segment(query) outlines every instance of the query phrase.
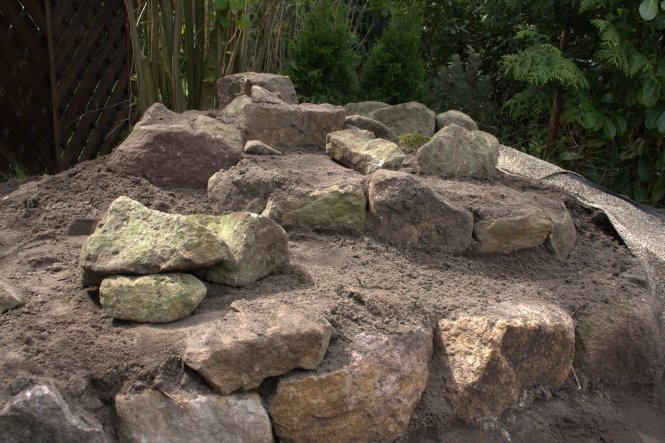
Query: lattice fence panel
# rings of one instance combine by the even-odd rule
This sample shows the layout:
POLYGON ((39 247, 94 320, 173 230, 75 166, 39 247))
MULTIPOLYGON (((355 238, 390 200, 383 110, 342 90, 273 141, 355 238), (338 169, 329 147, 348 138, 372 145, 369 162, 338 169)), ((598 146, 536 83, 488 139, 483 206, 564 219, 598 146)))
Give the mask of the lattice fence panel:
POLYGON ((130 121, 130 69, 131 57, 124 5, 123 0, 82 0, 78 1, 44 0, 1 0, 0 5, 0 126, 0 158, 15 160, 36 172, 46 170, 51 172, 64 170, 76 163, 107 153, 126 135, 130 121))

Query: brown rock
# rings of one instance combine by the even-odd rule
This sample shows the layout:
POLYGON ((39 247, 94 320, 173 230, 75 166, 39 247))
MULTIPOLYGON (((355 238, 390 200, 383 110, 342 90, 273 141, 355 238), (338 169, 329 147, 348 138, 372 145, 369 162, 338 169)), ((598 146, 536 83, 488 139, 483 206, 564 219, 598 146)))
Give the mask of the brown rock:
POLYGON ((288 77, 274 74, 259 73, 251 72, 245 72, 226 76, 217 80, 217 95, 219 108, 223 108, 237 97, 241 95, 251 96, 251 90, 252 86, 257 85, 273 93, 280 99, 289 104, 298 104, 298 101, 295 89, 291 81, 288 77))
POLYGON ((2 279, 0 279, 0 314, 6 311, 17 307, 23 305, 26 301, 25 297, 19 289, 15 286, 9 283, 2 279))
POLYGON ((405 157, 398 145, 386 140, 374 137, 373 133, 357 129, 348 129, 327 134, 326 153, 336 161, 365 175, 370 174, 379 169, 399 170, 405 157))
POLYGON ((207 116, 195 113, 177 114, 170 111, 163 105, 158 103, 149 108, 124 142, 114 150, 108 160, 109 166, 116 171, 144 177, 157 186, 178 187, 205 188, 208 178, 221 169, 228 169, 239 161, 242 151, 243 136, 238 129, 207 116))
POLYGON ((457 208, 447 203, 431 189, 413 176, 405 173, 380 170, 373 175, 369 185, 369 207, 377 232, 383 237, 396 244, 406 246, 420 244, 420 245, 441 247, 453 251, 464 250, 472 244, 473 216, 468 210, 457 208))
POLYGON ((400 138, 394 131, 380 122, 364 116, 358 115, 351 115, 346 117, 345 122, 345 127, 350 126, 360 129, 369 131, 375 134, 375 137, 384 139, 396 144, 400 144, 400 138))
POLYGON ((495 219, 478 221, 473 228, 479 243, 477 248, 482 252, 495 252, 506 253, 522 249, 532 248, 543 244, 552 230, 553 223, 548 212, 536 208, 524 209, 521 214, 513 216, 495 219))
POLYGON ((236 302, 232 307, 235 311, 227 315, 224 321, 205 326, 204 330, 191 334, 187 343, 183 359, 187 365, 199 372, 216 391, 222 394, 227 394, 239 389, 247 390, 259 386, 265 378, 280 375, 296 368, 313 369, 318 366, 326 352, 333 328, 323 316, 310 315, 299 312, 288 306, 270 304, 263 308, 236 302))
POLYGON ((262 87, 254 84, 251 88, 251 96, 252 102, 257 103, 263 103, 282 104, 286 103, 277 96, 278 95, 262 87))
POLYGON ((435 128, 435 113, 424 105, 417 102, 408 102, 384 108, 378 109, 371 112, 367 116, 380 122, 394 131, 398 136, 404 134, 417 132, 425 136, 433 136, 435 128))
POLYGON ((260 213, 264 210, 269 197, 276 187, 284 179, 276 172, 250 166, 246 163, 242 163, 228 170, 223 170, 216 173, 208 180, 208 197, 216 212, 220 213, 230 211, 245 211, 260 213))
POLYGON ((432 334, 430 330, 417 328, 409 332, 393 336, 360 334, 353 338, 354 351, 349 364, 340 369, 329 372, 298 375, 281 379, 270 409, 276 433, 282 441, 342 442, 394 441, 406 430, 415 407, 421 396, 428 378, 428 363, 432 354, 432 334))
POLYGON ((438 338, 444 351, 440 360, 446 374, 448 399, 457 415, 464 420, 471 421, 483 418, 497 417, 508 407, 517 403, 519 393, 525 389, 538 386, 560 387, 566 380, 571 369, 575 350, 575 337, 573 321, 568 314, 556 306, 548 305, 505 305, 498 306, 493 312, 476 316, 464 316, 454 320, 440 320, 438 338))
POLYGON ((261 141, 277 149, 301 148, 309 146, 324 147, 328 133, 343 129, 345 116, 343 108, 326 104, 317 105, 311 104, 294 105, 282 104, 253 103, 244 107, 241 113, 241 120, 249 139, 261 141))

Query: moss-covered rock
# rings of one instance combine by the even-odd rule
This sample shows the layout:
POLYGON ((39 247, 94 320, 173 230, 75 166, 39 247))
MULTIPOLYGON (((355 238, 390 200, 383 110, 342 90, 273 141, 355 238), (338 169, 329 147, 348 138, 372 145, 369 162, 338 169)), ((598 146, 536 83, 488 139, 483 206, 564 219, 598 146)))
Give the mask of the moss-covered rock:
POLYGON ((426 136, 416 132, 412 133, 403 134, 399 137, 399 141, 402 148, 405 152, 414 152, 418 150, 421 146, 430 141, 432 137, 426 136))

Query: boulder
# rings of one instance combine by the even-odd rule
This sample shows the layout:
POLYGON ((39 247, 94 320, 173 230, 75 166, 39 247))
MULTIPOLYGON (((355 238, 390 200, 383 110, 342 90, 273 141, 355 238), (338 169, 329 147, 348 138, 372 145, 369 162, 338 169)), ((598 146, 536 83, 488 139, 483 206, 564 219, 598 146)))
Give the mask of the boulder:
POLYGON ((454 320, 444 319, 438 323, 438 339, 442 348, 441 361, 446 377, 446 396, 457 416, 466 421, 473 421, 486 418, 498 418, 507 407, 517 404, 519 394, 525 389, 541 386, 560 387, 566 380, 571 369, 575 350, 575 337, 573 320, 566 312, 556 306, 543 304, 499 305, 494 311, 478 315, 460 317, 454 320))
POLYGON ((382 123, 367 117, 359 115, 350 115, 345 118, 345 128, 351 127, 369 131, 375 134, 376 137, 384 139, 396 144, 400 144, 400 138, 394 131, 386 126, 382 123))
POLYGON ((292 194, 280 193, 272 194, 262 215, 271 218, 283 226, 296 225, 315 227, 325 227, 342 226, 363 227, 365 222, 366 197, 362 185, 353 183, 334 185, 309 192, 296 193, 292 194))
POLYGON ((202 226, 188 221, 184 216, 168 214, 149 209, 128 197, 122 196, 113 201, 104 217, 99 223, 94 233, 86 239, 80 254, 80 264, 82 271, 82 282, 84 286, 97 286, 105 276, 120 274, 136 274, 143 275, 177 271, 185 271, 207 267, 224 260, 229 256, 228 248, 212 233, 202 226))
POLYGON ((105 278, 100 285, 100 304, 105 314, 112 318, 144 323, 166 323, 178 320, 190 315, 206 296, 207 289, 203 283, 190 274, 175 274, 175 273, 143 276, 113 276, 105 278))
POLYGON ((452 123, 435 134, 430 141, 419 148, 416 155, 417 160, 421 173, 427 175, 441 175, 447 177, 471 177, 482 178, 492 176, 496 173, 496 166, 498 161, 499 143, 497 139, 490 134, 479 131, 469 131, 452 123))
POLYGON ((248 139, 261 141, 277 149, 293 149, 313 146, 323 148, 328 133, 343 129, 345 116, 343 108, 327 104, 306 104, 296 105, 284 104, 252 103, 244 107, 241 112, 241 123, 245 129, 248 139))
POLYGON ((402 172, 379 170, 373 175, 369 185, 369 209, 378 234, 392 243, 402 246, 422 245, 439 247, 452 251, 462 251, 472 244, 473 216, 470 211, 450 205, 425 184, 421 183, 416 177, 402 172))
POLYGON ((332 334, 332 327, 323 316, 303 313, 283 304, 271 303, 266 306, 250 306, 246 303, 233 302, 232 310, 223 321, 207 325, 204 330, 189 335, 183 359, 186 364, 201 374, 211 387, 221 394, 228 394, 239 389, 247 390, 259 386, 265 378, 284 374, 296 368, 315 369, 324 357, 332 334))
POLYGON ((0 314, 8 310, 13 309, 22 305, 26 303, 26 299, 20 289, 0 278, 0 314))
POLYGON ((217 99, 219 108, 224 108, 237 97, 242 95, 251 96, 252 86, 257 85, 275 94, 278 98, 287 103, 292 104, 298 104, 298 101, 295 89, 289 77, 280 75, 262 73, 246 72, 226 76, 217 80, 217 99))
POLYGON ((269 197, 283 179, 277 172, 264 168, 253 167, 253 165, 240 164, 227 171, 222 170, 210 177, 208 184, 208 197, 214 209, 218 213, 230 211, 247 211, 257 213, 261 213, 265 208, 269 197))
POLYGON ((223 108, 222 113, 227 116, 234 117, 239 116, 246 105, 253 103, 251 97, 244 95, 240 95, 234 99, 228 104, 223 108))
POLYGON ((424 105, 417 102, 408 102, 372 111, 367 116, 382 123, 391 129, 398 135, 417 132, 425 136, 433 136, 435 128, 435 113, 424 105))
POLYGON ((394 441, 406 430, 414 410, 426 386, 428 375, 428 366, 432 353, 432 331, 416 328, 408 332, 394 335, 380 335, 360 334, 352 338, 353 352, 347 365, 339 369, 326 372, 297 374, 280 379, 270 410, 276 434, 283 441, 342 442, 394 441))
POLYGON ((471 117, 464 113, 456 110, 450 110, 436 115, 435 121, 436 123, 436 132, 451 124, 455 124, 466 129, 470 131, 478 130, 478 127, 476 123, 471 117))
POLYGON ((271 219, 247 212, 237 212, 219 216, 195 215, 187 217, 190 221, 203 225, 217 236, 229 248, 229 257, 222 262, 196 272, 199 276, 211 282, 233 286, 243 286, 253 283, 266 276, 284 270, 289 264, 288 237, 284 229, 271 219))
POLYGON ((195 113, 179 114, 169 111, 164 105, 157 103, 146 110, 142 118, 122 144, 115 149, 108 159, 108 165, 115 171, 143 177, 158 186, 171 187, 205 188, 208 178, 220 169, 227 169, 236 164, 241 157, 243 140, 241 132, 234 127, 207 116, 195 113))
POLYGON ((345 114, 348 116, 358 115, 367 117, 370 113, 376 110, 390 107, 391 105, 387 103, 376 101, 365 101, 359 102, 349 103, 344 106, 345 114))
POLYGON ((252 155, 282 155, 281 152, 271 147, 260 141, 256 140, 247 141, 243 149, 244 153, 252 155))
POLYGON ((536 208, 523 209, 519 215, 479 221, 474 225, 474 233, 478 241, 478 251, 483 252, 495 252, 506 253, 518 250, 536 247, 544 243, 552 230, 553 224, 549 212, 536 208))
POLYGON ((83 412, 75 411, 65 402, 57 388, 50 384, 37 384, 24 390, 9 400, 0 410, 0 441, 21 443, 36 442, 71 443, 110 443, 112 440, 95 418, 83 412))
POLYGON ((251 99, 253 103, 264 103, 281 104, 286 103, 276 95, 278 94, 273 93, 266 89, 262 87, 254 84, 251 88, 251 99))
POLYGON ((331 158, 348 167, 367 175, 379 169, 399 170, 405 157, 397 144, 380 138, 374 138, 372 133, 356 129, 347 129, 328 134, 326 148, 326 152, 331 158))
POLYGON ((545 243, 558 259, 562 260, 566 260, 574 247, 576 240, 576 230, 574 222, 567 208, 561 203, 558 211, 548 211, 552 222, 552 228, 545 243))
POLYGON ((169 443, 195 442, 200 443, 234 442, 241 443, 273 443, 273 438, 269 417, 257 393, 245 393, 227 396, 212 394, 179 391, 166 394, 161 391, 149 389, 134 394, 119 394, 114 398, 118 421, 117 430, 119 441, 130 443, 152 442, 169 443))

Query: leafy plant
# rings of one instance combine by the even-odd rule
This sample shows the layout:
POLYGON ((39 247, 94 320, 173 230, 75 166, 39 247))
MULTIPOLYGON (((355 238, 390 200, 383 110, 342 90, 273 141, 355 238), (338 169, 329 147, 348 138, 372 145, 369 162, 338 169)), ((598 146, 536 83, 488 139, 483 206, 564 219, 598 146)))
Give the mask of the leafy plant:
POLYGON ((15 159, 10 160, 8 165, 6 171, 0 171, 0 182, 6 182, 14 179, 21 180, 28 178, 30 175, 29 171, 15 159))

